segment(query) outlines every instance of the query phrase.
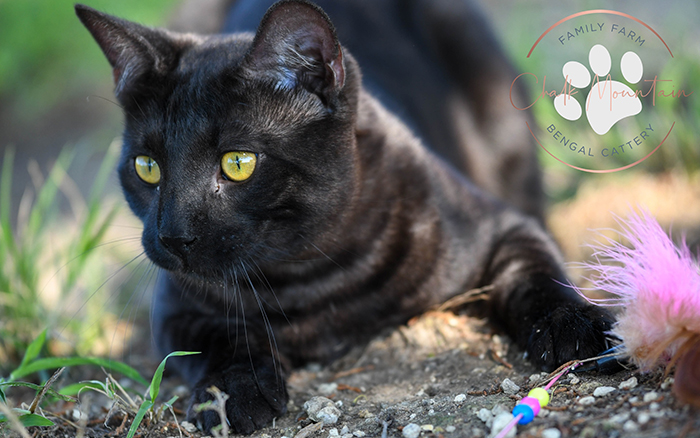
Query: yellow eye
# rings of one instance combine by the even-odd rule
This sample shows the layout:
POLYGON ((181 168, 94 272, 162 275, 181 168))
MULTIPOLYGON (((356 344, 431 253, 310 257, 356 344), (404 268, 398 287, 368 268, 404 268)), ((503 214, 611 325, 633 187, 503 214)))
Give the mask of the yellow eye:
POLYGON ((255 169, 257 158, 256 154, 249 152, 237 151, 227 153, 222 157, 221 164, 222 170, 225 177, 230 180, 239 182, 250 178, 255 169))
POLYGON ((150 184, 158 184, 161 178, 161 174, 158 163, 150 157, 142 155, 135 158, 135 169, 138 176, 144 181, 150 184))

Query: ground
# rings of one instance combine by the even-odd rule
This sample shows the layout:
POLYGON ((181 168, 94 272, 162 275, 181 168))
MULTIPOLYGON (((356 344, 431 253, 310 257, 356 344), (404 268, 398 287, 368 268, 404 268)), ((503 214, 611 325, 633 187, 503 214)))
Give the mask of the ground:
MULTIPOLYGON (((547 374, 538 372, 507 339, 491 332, 488 325, 482 320, 449 312, 432 311, 376 339, 364 348, 327 367, 311 365, 293 372, 288 383, 290 394, 289 413, 251 436, 261 438, 300 437, 402 437, 403 428, 412 423, 420 427, 422 437, 492 437, 490 429, 492 412, 509 411, 531 388, 542 384, 547 374), (303 410, 304 403, 315 396, 323 396, 333 401, 342 414, 335 424, 314 423, 303 410), (508 388, 506 378, 516 385, 508 388)), ((570 374, 554 386, 552 401, 532 423, 518 427, 518 437, 700 437, 700 415, 688 407, 679 405, 672 394, 672 377, 665 377, 663 372, 641 374, 634 370, 625 370, 609 376, 592 373, 570 374), (592 396, 598 387, 615 388, 608 395, 592 396), (619 389, 624 381, 628 388, 619 389)), ((108 418, 109 399, 94 395, 80 406, 69 403, 46 407, 46 414, 58 425, 48 429, 29 428, 29 432, 36 436, 56 438, 70 436, 102 437, 125 436, 132 418, 115 409, 108 418), (84 431, 80 431, 77 408, 89 413, 84 431)), ((204 436, 198 432, 179 431, 171 413, 166 412, 162 420, 141 427, 137 436, 153 437, 204 436)), ((181 425, 187 389, 171 376, 163 385, 163 401, 176 393, 183 397, 174 407, 181 425)))

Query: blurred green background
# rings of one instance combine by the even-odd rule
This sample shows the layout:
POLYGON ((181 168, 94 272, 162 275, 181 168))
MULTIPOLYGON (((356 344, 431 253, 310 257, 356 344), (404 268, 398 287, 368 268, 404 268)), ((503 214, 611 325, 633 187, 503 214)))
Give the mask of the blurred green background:
MULTIPOLYGON (((5 161, 0 209, 0 271, 0 364, 17 359, 17 351, 44 328, 47 319, 55 324, 55 335, 65 341, 54 350, 75 349, 82 353, 118 354, 116 338, 126 337, 132 316, 124 302, 144 299, 142 291, 154 273, 140 255, 138 223, 125 208, 110 162, 101 167, 110 145, 115 152, 122 122, 121 109, 114 103, 111 69, 96 44, 74 15, 73 2, 62 0, 0 0, 0 148, 5 161), (59 163, 68 172, 57 171, 46 180, 62 150, 68 150, 59 163), (41 226, 26 226, 33 214, 41 226), (95 193, 96 181, 104 183, 105 190, 95 193), (142 273, 133 273, 130 266, 142 266, 142 273), (86 253, 91 257, 72 270, 86 253), (15 155, 8 166, 8 151, 15 155), (111 225, 103 233, 102 224, 111 225), (72 279, 79 270, 80 280, 72 279)), ((661 2, 650 0, 561 2, 550 0, 480 0, 509 54, 520 70, 533 67, 526 64, 525 56, 539 35, 559 19, 582 10, 604 8, 625 12, 649 23, 673 49, 675 57, 662 73, 679 77, 684 89, 695 92, 689 99, 664 102, 659 108, 660 117, 677 121, 673 136, 653 157, 631 170, 609 175, 588 174, 567 167, 541 153, 547 193, 551 202, 549 224, 570 260, 580 260, 589 254, 580 246, 592 236, 590 229, 616 226, 610 212, 622 214, 631 207, 645 205, 666 226, 674 225, 674 231, 688 230, 692 238, 700 222, 700 27, 700 1, 687 0, 661 2)), ((173 0, 85 0, 85 5, 147 25, 170 25, 176 16, 183 17, 181 3, 173 0)), ((536 116, 541 120, 552 119, 552 106, 538 105, 536 116)), ((590 136, 590 129, 581 122, 577 135, 590 136)), ((210 1, 192 3, 201 10, 210 1)), ((549 60, 541 59, 543 69, 549 60)))

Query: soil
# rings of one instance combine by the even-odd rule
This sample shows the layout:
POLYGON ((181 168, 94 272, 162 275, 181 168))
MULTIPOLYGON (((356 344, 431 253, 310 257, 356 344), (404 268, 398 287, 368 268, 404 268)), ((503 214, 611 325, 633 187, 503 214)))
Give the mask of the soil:
MULTIPOLYGON (((404 428, 412 423, 420 427, 420 437, 491 437, 492 413, 507 412, 533 387, 542 386, 547 374, 535 369, 507 339, 491 332, 490 327, 482 320, 449 312, 433 311, 377 338, 367 346, 326 367, 313 364, 293 372, 288 383, 290 398, 288 413, 252 436, 261 438, 302 437, 402 437, 404 428), (333 401, 342 414, 335 424, 314 423, 303 409, 304 403, 315 396, 323 396, 333 401), (507 379, 516 385, 505 392, 503 382, 507 379)), ((630 368, 609 376, 593 373, 568 374, 553 387, 551 403, 529 425, 518 426, 517 437, 700 437, 700 412, 677 403, 672 393, 673 378, 664 376, 663 371, 644 375, 630 368), (598 387, 615 388, 606 395, 593 395, 598 387)), ((117 408, 107 413, 113 406, 111 401, 94 393, 83 393, 81 405, 58 403, 45 408, 45 414, 57 424, 50 428, 28 428, 31 436, 57 438, 77 436, 94 437, 124 437, 134 417, 117 408), (89 414, 81 422, 77 409, 89 414)), ((167 410, 159 421, 143 422, 136 437, 202 437, 200 432, 181 429, 188 389, 174 377, 164 379, 161 402, 176 394, 181 398, 174 404, 178 424, 167 410)), ((16 432, 1 431, 11 436, 19 436, 16 432)))

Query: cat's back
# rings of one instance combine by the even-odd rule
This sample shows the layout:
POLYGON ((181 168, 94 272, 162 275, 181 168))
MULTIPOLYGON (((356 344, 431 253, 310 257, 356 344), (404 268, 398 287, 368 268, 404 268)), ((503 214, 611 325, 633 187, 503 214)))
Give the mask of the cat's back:
MULTIPOLYGON (((315 2, 330 16, 341 43, 356 59, 361 69, 363 86, 414 132, 426 146, 483 189, 535 216, 540 216, 542 203, 539 171, 535 157, 535 151, 526 128, 527 115, 511 107, 508 91, 514 74, 511 67, 479 7, 471 0, 320 0, 315 2)), ((275 0, 238 0, 230 7, 223 32, 252 32, 275 0)), ((516 90, 516 101, 522 90, 516 90)))

